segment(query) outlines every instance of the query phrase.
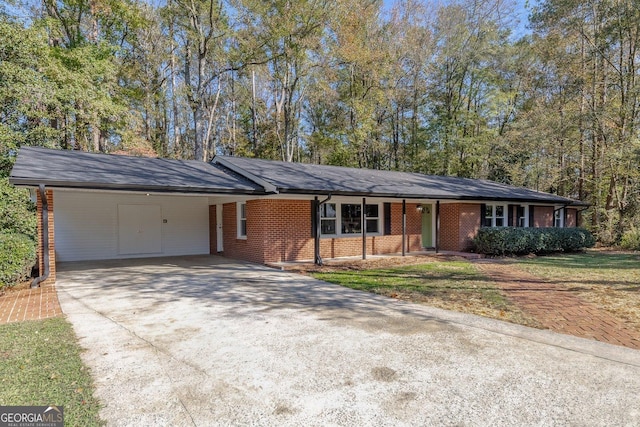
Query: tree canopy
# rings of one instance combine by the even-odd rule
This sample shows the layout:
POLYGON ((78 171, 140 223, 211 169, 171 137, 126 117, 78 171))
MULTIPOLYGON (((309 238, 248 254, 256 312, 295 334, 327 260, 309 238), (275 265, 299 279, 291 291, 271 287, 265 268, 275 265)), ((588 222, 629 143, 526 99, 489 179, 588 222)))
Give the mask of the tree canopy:
POLYGON ((516 4, 503 0, 398 0, 393 5, 379 0, 167 0, 159 3, 130 0, 11 0, 0 9, 0 171, 6 177, 17 147, 27 145, 152 156, 209 160, 215 153, 490 179, 584 200, 592 204, 585 223, 606 243, 618 241, 626 228, 640 225, 640 137, 640 8, 636 0, 600 1, 544 0, 531 9, 527 32, 514 14, 516 4))

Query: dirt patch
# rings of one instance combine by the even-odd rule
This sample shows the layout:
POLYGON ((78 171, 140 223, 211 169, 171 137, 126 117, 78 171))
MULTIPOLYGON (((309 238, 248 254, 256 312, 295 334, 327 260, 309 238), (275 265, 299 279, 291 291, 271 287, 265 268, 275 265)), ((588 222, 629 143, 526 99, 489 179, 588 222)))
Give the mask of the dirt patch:
POLYGON ((6 287, 2 288, 0 291, 0 297, 7 295, 11 295, 13 293, 28 289, 30 289, 31 280, 23 282, 22 282, 14 286, 6 287))
POLYGON ((390 368, 386 367, 374 367, 371 372, 374 379, 378 381, 386 382, 390 382, 395 380, 397 375, 396 371, 390 368))
POLYGON ((440 292, 437 296, 427 296, 416 293, 406 292, 388 296, 407 301, 416 302, 447 310, 455 311, 482 316, 536 328, 543 328, 542 324, 534 317, 528 314, 515 304, 499 307, 495 307, 480 295, 476 294, 471 294, 454 291, 440 292))

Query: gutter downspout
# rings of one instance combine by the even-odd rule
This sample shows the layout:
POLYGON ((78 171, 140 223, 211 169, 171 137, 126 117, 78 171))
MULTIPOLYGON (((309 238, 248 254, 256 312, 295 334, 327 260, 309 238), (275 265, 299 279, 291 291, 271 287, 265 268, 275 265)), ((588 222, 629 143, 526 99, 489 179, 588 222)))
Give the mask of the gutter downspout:
POLYGON ((49 227, 48 218, 48 203, 46 195, 45 185, 40 183, 39 188, 40 197, 42 202, 41 214, 42 220, 42 226, 41 231, 43 239, 43 258, 44 270, 43 274, 33 280, 30 287, 33 288, 39 287, 41 282, 45 281, 49 277, 50 271, 49 244, 49 235, 48 231, 49 227))
POLYGON ((367 253, 366 238, 367 238, 366 233, 366 198, 362 197, 361 215, 361 219, 362 241, 362 260, 366 260, 367 253))
POLYGON ((406 246, 405 244, 407 239, 406 238, 406 201, 404 198, 402 201, 402 243, 401 241, 402 249, 402 256, 404 257, 406 254, 406 246))
POLYGON ((316 218, 315 225, 314 253, 314 263, 322 267, 323 263, 320 253, 321 223, 320 207, 327 202, 331 200, 332 197, 330 193, 327 198, 319 202, 316 196, 315 201, 315 210, 316 208, 315 217, 316 218))
POLYGON ((440 200, 436 200, 436 210, 435 214, 436 218, 435 241, 435 252, 439 254, 440 233, 440 200))

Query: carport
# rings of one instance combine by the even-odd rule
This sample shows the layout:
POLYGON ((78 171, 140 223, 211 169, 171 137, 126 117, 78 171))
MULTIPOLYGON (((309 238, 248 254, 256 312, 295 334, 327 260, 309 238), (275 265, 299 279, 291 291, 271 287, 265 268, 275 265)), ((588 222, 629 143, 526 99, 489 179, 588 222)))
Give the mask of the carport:
POLYGON ((98 398, 105 404, 101 415, 109 425, 489 425, 637 425, 640 421, 637 399, 640 389, 640 353, 631 349, 385 298, 336 286, 302 276, 214 256, 202 256, 61 263, 57 285, 61 305, 87 352, 83 356, 95 377, 98 398))
POLYGON ((39 233, 42 239, 39 248, 40 271, 47 283, 56 281, 56 262, 209 254, 213 248, 210 239, 220 221, 210 217, 210 206, 242 199, 248 196, 264 194, 264 189, 247 179, 205 162, 195 161, 143 158, 126 156, 107 156, 75 151, 52 150, 34 147, 23 147, 11 174, 11 183, 31 188, 33 198, 38 204, 39 233))

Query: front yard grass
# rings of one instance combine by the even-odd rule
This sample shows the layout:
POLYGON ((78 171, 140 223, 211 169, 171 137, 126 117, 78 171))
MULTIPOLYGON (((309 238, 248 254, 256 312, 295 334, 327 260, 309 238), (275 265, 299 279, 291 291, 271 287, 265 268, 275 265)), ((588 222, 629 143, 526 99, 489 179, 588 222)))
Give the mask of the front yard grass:
MULTIPOLYGON (((495 282, 478 271, 475 264, 461 260, 443 260, 423 258, 407 261, 415 264, 400 264, 406 261, 398 258, 398 266, 391 260, 362 263, 355 262, 325 266, 318 270, 307 270, 316 278, 355 289, 367 291, 399 299, 422 303, 440 308, 485 316, 533 327, 540 327, 540 323, 508 300, 495 282)), ((631 328, 640 332, 640 254, 636 253, 596 250, 589 250, 583 253, 563 254, 514 258, 502 258, 496 261, 509 264, 514 268, 513 274, 517 275, 519 269, 539 278, 541 282, 550 282, 610 313, 615 317, 622 320, 631 328)))
POLYGON ((422 303, 440 308, 479 315, 531 326, 538 326, 536 321, 507 300, 493 282, 484 276, 468 261, 434 261, 415 265, 405 265, 400 267, 365 269, 341 268, 337 266, 326 271, 311 273, 315 278, 354 289, 366 291, 399 299, 422 303))
POLYGON ((0 406, 42 406, 55 405, 64 407, 65 426, 89 426, 104 425, 98 414, 100 407, 93 395, 93 383, 89 372, 82 362, 80 356, 81 349, 78 345, 72 326, 63 317, 36 321, 29 321, 0 325, 0 406))
POLYGON ((569 291, 609 312, 616 317, 625 320, 628 325, 640 332, 640 254, 636 253, 603 251, 599 250, 589 250, 584 253, 550 255, 541 257, 523 258, 515 260, 515 266, 521 269, 541 278, 563 286, 569 291))

